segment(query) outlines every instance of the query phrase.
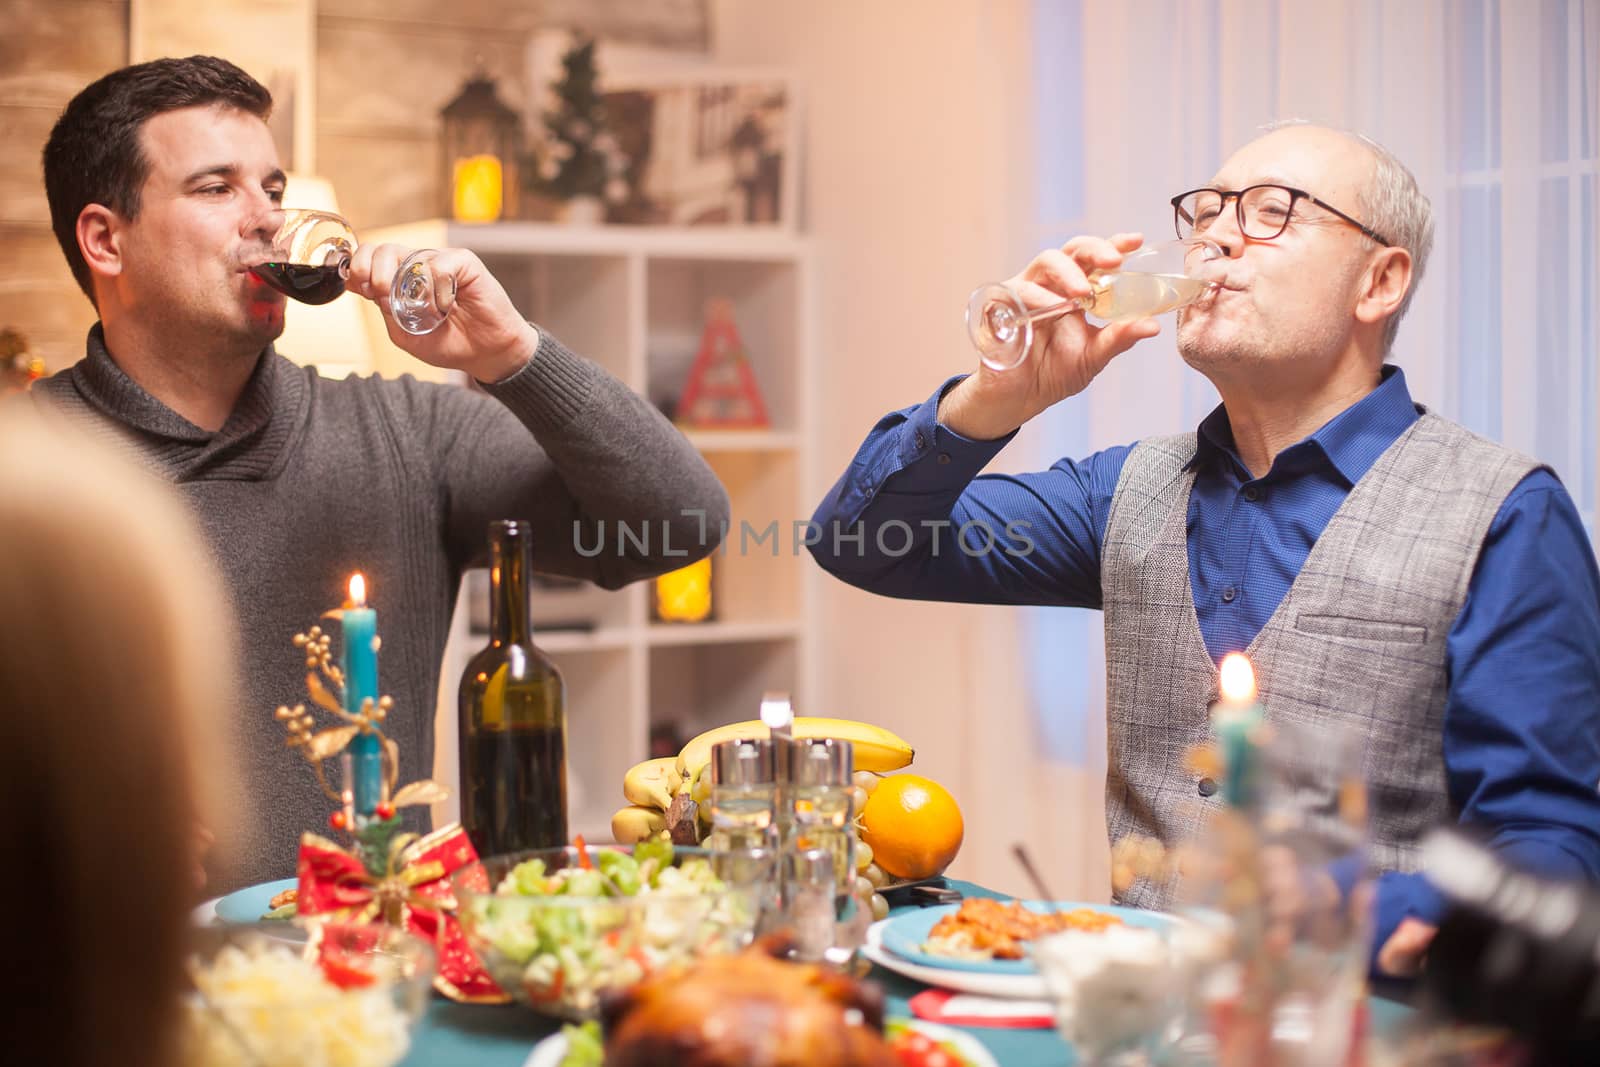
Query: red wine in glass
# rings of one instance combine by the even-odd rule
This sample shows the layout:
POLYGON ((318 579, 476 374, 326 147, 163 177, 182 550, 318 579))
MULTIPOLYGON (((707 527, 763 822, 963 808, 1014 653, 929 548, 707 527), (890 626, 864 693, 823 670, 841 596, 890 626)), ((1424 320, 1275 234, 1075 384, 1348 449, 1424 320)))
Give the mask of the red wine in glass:
POLYGON ((322 305, 330 302, 345 292, 345 279, 346 269, 342 263, 317 266, 278 262, 256 264, 251 270, 255 276, 271 287, 300 302, 312 305, 322 305))
MULTIPOLYGON (((296 300, 308 304, 325 304, 342 294, 358 239, 347 220, 331 213, 299 209, 287 209, 271 244, 267 262, 250 267, 253 273, 266 284, 296 300)), ((450 274, 434 271, 435 250, 425 249, 412 252, 397 269, 388 298, 388 309, 396 325, 410 334, 423 335, 437 329, 449 314, 455 300, 455 280, 450 274)))

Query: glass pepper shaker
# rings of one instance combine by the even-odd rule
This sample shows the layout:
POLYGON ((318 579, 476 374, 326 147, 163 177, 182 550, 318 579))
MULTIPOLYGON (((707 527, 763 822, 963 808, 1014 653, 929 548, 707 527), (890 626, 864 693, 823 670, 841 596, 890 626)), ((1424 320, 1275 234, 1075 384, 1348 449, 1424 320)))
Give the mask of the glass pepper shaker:
POLYGON ((819 848, 826 850, 834 857, 835 890, 842 894, 851 888, 855 875, 855 850, 853 782, 853 747, 849 741, 826 738, 793 740, 786 748, 787 765, 785 778, 792 823, 784 851, 796 853, 819 848))

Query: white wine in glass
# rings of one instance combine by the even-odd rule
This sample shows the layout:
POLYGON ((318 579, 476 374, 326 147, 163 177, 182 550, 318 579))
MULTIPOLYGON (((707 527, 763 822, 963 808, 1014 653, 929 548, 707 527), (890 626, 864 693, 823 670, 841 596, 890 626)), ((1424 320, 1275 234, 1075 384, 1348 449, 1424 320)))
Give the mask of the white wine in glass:
POLYGON ((1193 302, 1217 283, 1204 277, 1204 265, 1224 255, 1219 245, 1200 238, 1165 242, 1129 253, 1115 271, 1091 273, 1092 294, 1041 307, 1028 307, 1014 288, 1002 283, 991 283, 975 289, 968 301, 966 316, 968 335, 985 365, 996 371, 1010 370, 1024 361, 1033 341, 1034 324, 1046 322, 1078 310, 1109 322, 1130 321, 1171 311, 1193 302))

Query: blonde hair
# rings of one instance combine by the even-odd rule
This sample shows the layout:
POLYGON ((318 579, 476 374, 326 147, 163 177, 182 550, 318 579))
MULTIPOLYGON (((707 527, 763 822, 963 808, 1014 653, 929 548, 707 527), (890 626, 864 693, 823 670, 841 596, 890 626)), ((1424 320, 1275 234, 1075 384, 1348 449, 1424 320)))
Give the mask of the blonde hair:
POLYGON ((232 709, 225 666, 232 661, 228 603, 201 538, 172 491, 81 429, 15 404, 0 407, 0 746, 9 769, 0 778, 5 863, 0 909, 20 937, 7 964, 25 977, 2 1009, 13 1014, 0 1028, 22 1043, 21 1062, 161 1064, 173 1062, 185 931, 195 892, 196 827, 203 822, 225 841, 226 782, 211 731, 232 709))

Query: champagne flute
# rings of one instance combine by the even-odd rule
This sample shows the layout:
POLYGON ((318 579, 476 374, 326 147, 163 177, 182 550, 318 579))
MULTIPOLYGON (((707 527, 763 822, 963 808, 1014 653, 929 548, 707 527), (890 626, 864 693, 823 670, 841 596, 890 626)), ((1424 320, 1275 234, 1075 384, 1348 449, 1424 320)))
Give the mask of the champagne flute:
MULTIPOLYGON (((292 209, 283 211, 284 219, 272 241, 267 260, 250 267, 252 273, 267 285, 302 303, 317 305, 328 303, 343 293, 358 240, 348 221, 333 213, 310 210, 292 209)), ((409 334, 424 335, 438 328, 449 314, 456 296, 454 277, 434 271, 435 250, 425 249, 413 252, 399 265, 387 301, 395 322, 409 334)))
POLYGON ((1034 325, 1080 310, 1110 322, 1129 321, 1184 307, 1217 285, 1201 276, 1205 264, 1224 256, 1220 246, 1205 239, 1193 238, 1165 242, 1129 253, 1117 270, 1090 274, 1091 294, 1041 307, 1028 307, 1014 288, 1003 283, 991 283, 974 290, 969 299, 966 314, 967 332, 984 365, 995 371, 1006 371, 1024 362, 1033 341, 1034 325))

